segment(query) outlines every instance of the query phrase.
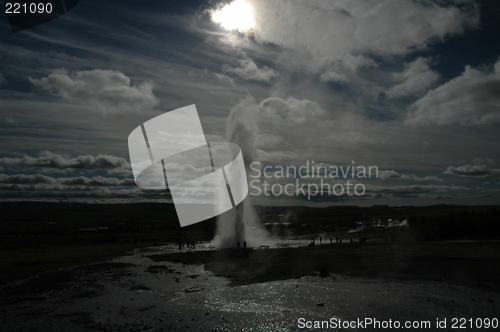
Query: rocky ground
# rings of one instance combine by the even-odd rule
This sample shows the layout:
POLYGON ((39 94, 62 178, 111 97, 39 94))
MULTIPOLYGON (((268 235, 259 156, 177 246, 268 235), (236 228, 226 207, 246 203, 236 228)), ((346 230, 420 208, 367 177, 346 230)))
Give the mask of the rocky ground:
MULTIPOLYGON (((303 331, 298 321, 323 321, 332 319, 351 320, 371 318, 381 321, 431 321, 431 331, 451 331, 452 318, 498 318, 500 311, 500 300, 496 291, 488 287, 474 287, 452 283, 440 279, 432 280, 397 280, 393 278, 365 278, 349 276, 332 271, 325 273, 317 272, 282 280, 249 283, 237 285, 229 278, 217 276, 202 265, 188 265, 160 260, 153 260, 148 257, 163 252, 162 248, 138 249, 125 256, 102 262, 43 273, 33 277, 5 285, 1 288, 0 323, 1 331, 232 331, 303 331), (436 319, 447 319, 447 328, 436 328, 436 319)), ((328 330, 351 331, 381 331, 386 329, 363 326, 363 328, 311 329, 318 331, 328 330)))

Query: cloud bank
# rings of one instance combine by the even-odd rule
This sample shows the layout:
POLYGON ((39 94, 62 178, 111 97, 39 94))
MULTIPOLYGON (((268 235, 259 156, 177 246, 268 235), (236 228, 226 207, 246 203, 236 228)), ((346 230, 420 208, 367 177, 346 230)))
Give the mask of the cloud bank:
POLYGON ((425 92, 439 77, 439 74, 431 69, 428 64, 429 59, 425 58, 418 58, 417 60, 405 65, 405 70, 401 73, 394 74, 395 79, 403 81, 403 82, 393 87, 386 93, 389 98, 395 98, 409 96, 425 92))
POLYGON ((485 165, 465 165, 456 167, 449 166, 443 174, 457 175, 465 177, 500 177, 500 169, 494 169, 489 167, 485 165))
POLYGON ((98 176, 90 178, 82 176, 69 178, 56 178, 47 176, 40 174, 30 175, 20 174, 12 175, 0 174, 0 183, 5 184, 19 184, 23 185, 32 184, 58 184, 70 186, 93 186, 97 187, 104 186, 136 186, 134 179, 128 178, 123 179, 109 178, 98 176))
POLYGON ((88 71, 78 71, 72 75, 68 74, 65 70, 58 70, 41 79, 37 79, 29 78, 30 82, 37 87, 56 91, 58 95, 66 101, 70 103, 82 105, 87 105, 92 109, 104 115, 122 113, 139 112, 150 109, 158 105, 159 101, 152 93, 153 85, 151 82, 144 82, 136 86, 130 86, 130 78, 118 71, 95 69, 88 71))
POLYGON ((323 71, 322 80, 342 79, 342 70, 355 70, 361 66, 375 64, 367 54, 376 54, 386 56, 407 54, 428 47, 428 45, 444 38, 448 35, 462 33, 466 28, 478 25, 479 18, 477 6, 471 1, 461 1, 462 9, 454 6, 440 6, 441 1, 359 0, 346 0, 334 1, 322 0, 294 1, 278 0, 274 1, 260 0, 252 0, 253 6, 256 17, 255 33, 256 39, 264 43, 271 43, 292 51, 296 56, 295 60, 302 60, 303 64, 315 70, 323 71), (329 72, 338 74, 326 74, 329 72))
POLYGON ((495 65, 491 72, 477 70, 467 66, 461 76, 453 79, 441 86, 428 92, 425 96, 410 106, 410 112, 406 119, 406 124, 414 126, 425 125, 461 125, 465 126, 498 123, 500 120, 500 59, 495 65))
POLYGON ((417 175, 413 174, 410 174, 400 173, 394 170, 381 170, 377 173, 379 174, 379 178, 383 180, 390 179, 412 180, 415 181, 424 181, 443 182, 443 180, 437 177, 433 176, 427 176, 421 177, 417 175))
POLYGON ((248 58, 238 60, 239 67, 234 68, 226 64, 222 66, 222 70, 224 74, 232 74, 237 76, 244 80, 250 80, 264 82, 270 82, 271 79, 279 75, 278 72, 266 66, 259 68, 258 67, 253 60, 248 58))
POLYGON ((309 123, 315 123, 318 117, 320 117, 325 114, 325 112, 318 103, 305 99, 301 100, 291 97, 284 99, 277 97, 272 97, 264 100, 259 105, 261 113, 264 116, 279 124, 291 124, 295 125, 309 123))
POLYGON ((70 156, 53 153, 49 151, 43 151, 36 157, 25 155, 18 157, 4 157, 0 158, 0 166, 23 168, 43 168, 48 170, 52 169, 57 170, 68 170, 72 169, 87 170, 107 170, 109 174, 130 174, 130 164, 123 158, 102 154, 96 156, 88 155, 82 155, 72 158, 70 156))

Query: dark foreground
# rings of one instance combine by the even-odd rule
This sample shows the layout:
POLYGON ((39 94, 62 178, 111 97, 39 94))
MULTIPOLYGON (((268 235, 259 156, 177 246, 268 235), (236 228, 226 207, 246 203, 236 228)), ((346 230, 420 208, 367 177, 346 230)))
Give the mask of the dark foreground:
POLYGON ((500 293, 500 242, 438 242, 436 243, 402 244, 359 244, 325 245, 301 248, 250 250, 240 249, 213 251, 201 251, 163 254, 149 256, 155 261, 168 261, 186 264, 202 264, 217 275, 229 278, 232 285, 237 285, 301 277, 306 275, 317 274, 327 277, 329 272, 355 277, 400 280, 418 280, 439 281, 496 291, 500 293))
MULTIPOLYGON (((5 285, 1 288, 0 323, 3 331, 300 331, 299 319, 306 321, 323 321, 332 319, 351 320, 370 318, 380 320, 430 322, 431 328, 426 331, 451 331, 452 318, 498 318, 500 310, 499 281, 500 252, 498 243, 468 243, 442 243, 407 245, 379 244, 318 246, 309 248, 203 251, 165 254, 161 248, 137 249, 124 256, 109 261, 61 269, 5 285), (447 319, 447 329, 436 327, 436 319, 447 319)), ((340 331, 386 331, 371 325, 363 328, 341 328, 340 331)), ((335 330, 323 327, 315 331, 335 330)), ((402 330, 419 331, 424 328, 402 330)))

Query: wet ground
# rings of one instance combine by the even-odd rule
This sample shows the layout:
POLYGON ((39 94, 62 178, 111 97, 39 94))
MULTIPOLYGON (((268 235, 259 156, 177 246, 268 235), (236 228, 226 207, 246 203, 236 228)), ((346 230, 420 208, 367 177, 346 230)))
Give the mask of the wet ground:
MULTIPOLYGON (((382 321, 430 321, 432 328, 427 331, 451 331, 451 318, 498 318, 500 311, 500 300, 497 293, 490 290, 450 284, 439 280, 434 281, 371 279, 355 278, 333 273, 323 277, 318 273, 289 279, 233 286, 230 279, 215 275, 201 265, 186 265, 164 261, 156 262, 148 257, 160 253, 176 251, 174 246, 161 248, 137 249, 125 256, 102 262, 44 273, 34 277, 6 285, 1 288, 0 319, 1 331, 286 331, 305 331, 298 326, 300 317, 305 321, 323 321, 332 319, 351 320, 372 318, 382 321), (447 319, 447 329, 436 328, 436 318, 447 319)), ((384 331, 370 326, 362 328, 340 328, 339 331, 384 331)), ((312 330, 320 331, 333 329, 321 328, 312 330)))

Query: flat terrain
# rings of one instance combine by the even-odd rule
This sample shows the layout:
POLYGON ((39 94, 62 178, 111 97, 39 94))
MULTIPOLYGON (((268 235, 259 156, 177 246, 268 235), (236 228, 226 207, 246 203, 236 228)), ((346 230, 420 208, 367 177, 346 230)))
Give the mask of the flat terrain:
MULTIPOLYGON (((279 249, 201 251, 178 250, 173 246, 135 249, 125 255, 108 261, 64 268, 5 285, 0 288, 1 331, 268 331, 300 331, 297 319, 315 320, 373 318, 378 320, 427 321, 432 323, 430 331, 444 331, 435 326, 436 318, 447 319, 449 329, 452 318, 498 318, 500 310, 499 289, 499 243, 436 243, 424 245, 371 244, 355 245, 327 245, 311 247, 279 249)), ((386 330, 369 326, 362 331, 379 331, 386 330)), ((356 331, 351 328, 342 328, 338 331, 356 331)))
POLYGON ((317 245, 313 247, 251 250, 240 249, 213 251, 199 251, 163 254, 150 256, 154 261, 168 261, 186 264, 202 264, 215 274, 229 278, 233 285, 294 278, 312 274, 322 274, 326 276, 329 272, 355 277, 395 280, 419 280, 438 281, 475 287, 500 292, 500 242, 437 242, 433 243, 399 244, 349 244, 317 245))
MULTIPOLYGON (((500 311, 500 213, 498 207, 473 207, 439 206, 425 208, 345 207, 318 209, 299 207, 257 207, 257 211, 269 232, 279 239, 274 242, 278 248, 214 249, 207 244, 214 237, 215 221, 211 220, 180 229, 173 206, 165 204, 98 205, 25 202, 0 204, 0 323, 1 331, 300 331, 297 319, 326 320, 333 318, 347 320, 369 317, 380 320, 419 320, 433 322, 431 331, 450 330, 451 318, 498 318, 500 311), (390 218, 409 219, 410 228, 365 229, 362 234, 346 232, 358 221, 379 219, 385 223, 390 218), (177 242, 205 241, 194 249, 178 248, 177 242), (449 320, 446 330, 435 327, 436 318, 449 320), (337 236, 345 238, 343 244, 324 244, 337 236), (306 246, 314 236, 316 246, 306 246), (360 236, 367 239, 367 243, 357 243, 360 236), (320 235, 324 241, 318 245, 320 235)), ((382 331, 371 326, 361 331, 382 331)), ((347 328, 338 331, 353 331, 357 329, 347 328)))

